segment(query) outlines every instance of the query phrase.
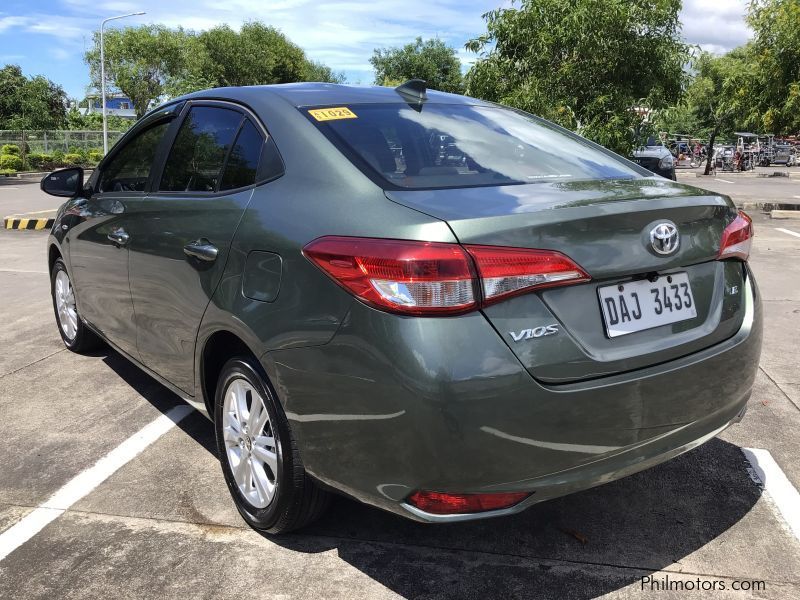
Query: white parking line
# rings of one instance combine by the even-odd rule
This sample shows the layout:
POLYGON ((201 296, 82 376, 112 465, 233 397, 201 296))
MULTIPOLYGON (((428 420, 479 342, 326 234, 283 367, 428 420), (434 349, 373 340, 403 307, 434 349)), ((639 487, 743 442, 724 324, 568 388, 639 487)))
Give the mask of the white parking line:
POLYGON ((752 466, 755 474, 763 485, 765 490, 776 505, 781 515, 798 540, 800 540, 800 494, 788 479, 768 450, 753 448, 742 448, 743 453, 752 466))
POLYGON ((800 238, 800 233, 790 230, 783 228, 776 228, 777 231, 796 237, 800 238))
POLYGON ((115 472, 134 458, 194 410, 189 405, 182 405, 173 408, 150 423, 101 458, 91 467, 81 472, 57 491, 46 501, 0 535, 0 561, 34 536, 74 504, 87 495, 115 472))
POLYGON ((735 182, 719 178, 715 178, 715 181, 717 181, 731 184, 735 183, 735 182))

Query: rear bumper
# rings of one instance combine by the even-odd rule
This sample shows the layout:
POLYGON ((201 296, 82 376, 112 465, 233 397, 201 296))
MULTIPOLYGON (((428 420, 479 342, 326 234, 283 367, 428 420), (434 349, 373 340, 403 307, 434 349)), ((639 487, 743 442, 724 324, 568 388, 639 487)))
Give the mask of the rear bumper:
POLYGON ((305 465, 312 476, 359 500, 420 521, 449 521, 491 517, 521 511, 531 504, 612 481, 677 456, 705 442, 740 417, 750 395, 761 349, 761 306, 754 280, 748 275, 745 318, 737 334, 722 343, 668 363, 580 383, 546 386, 532 378, 480 313, 445 319, 414 319, 387 315, 356 303, 335 337, 325 346, 270 352, 261 359, 277 390, 298 440, 305 465), (403 502, 416 489, 458 493, 528 491, 533 495, 514 507, 498 511, 442 517, 425 513, 403 502))

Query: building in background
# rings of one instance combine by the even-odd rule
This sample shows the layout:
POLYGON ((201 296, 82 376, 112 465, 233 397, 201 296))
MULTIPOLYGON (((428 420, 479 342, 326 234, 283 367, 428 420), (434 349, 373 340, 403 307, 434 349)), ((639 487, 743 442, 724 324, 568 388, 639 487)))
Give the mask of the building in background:
MULTIPOLYGON (((106 94, 106 107, 108 116, 117 116, 125 118, 136 119, 136 111, 133 103, 129 98, 122 94, 106 94)), ((78 111, 83 115, 102 113, 102 103, 100 94, 89 94, 82 101, 78 103, 78 111)))

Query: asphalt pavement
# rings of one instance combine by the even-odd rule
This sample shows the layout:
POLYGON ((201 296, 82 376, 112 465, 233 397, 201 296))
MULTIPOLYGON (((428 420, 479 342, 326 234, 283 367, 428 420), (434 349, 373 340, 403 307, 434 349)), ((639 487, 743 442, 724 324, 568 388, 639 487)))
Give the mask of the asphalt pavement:
MULTIPOLYGON (((756 236, 751 261, 765 307, 765 342, 760 369, 746 418, 696 450, 650 470, 601 487, 537 505, 520 515, 496 520, 438 526, 418 524, 338 497, 324 519, 300 532, 272 539, 249 530, 235 511, 217 463, 211 424, 195 412, 181 419, 182 401, 111 350, 83 357, 65 350, 58 336, 51 305, 45 255, 46 232, 0 230, 0 457, 0 557, 0 598, 435 598, 800 598, 800 531, 794 529, 800 509, 785 489, 800 489, 800 375, 797 358, 800 315, 800 220, 778 222, 755 213, 756 236), (759 450, 749 461, 742 448, 759 450)), ((704 180, 702 186, 743 199, 771 197, 788 201, 800 199, 800 179, 735 179, 719 175, 732 183, 704 180)), ((0 216, 56 208, 58 200, 40 194, 37 184, 0 184, 0 216)))

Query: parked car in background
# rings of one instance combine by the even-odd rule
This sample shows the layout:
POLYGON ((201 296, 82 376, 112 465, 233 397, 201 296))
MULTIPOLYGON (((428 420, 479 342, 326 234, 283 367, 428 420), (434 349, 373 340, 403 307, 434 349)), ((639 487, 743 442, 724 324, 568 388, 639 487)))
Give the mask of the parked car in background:
POLYGON ((656 144, 650 144, 636 149, 633 154, 633 160, 642 167, 650 171, 667 179, 676 180, 675 167, 675 158, 670 151, 665 146, 656 144))
MULTIPOLYGON (((542 119, 472 98, 428 91, 414 80, 394 89, 309 83, 206 90, 177 99, 147 114, 116 144, 84 184, 82 168, 57 171, 42 180, 43 191, 68 198, 57 214, 47 245, 53 304, 60 335, 68 349, 84 353, 104 341, 212 419, 224 478, 241 516, 254 528, 276 534, 301 527, 322 514, 332 490, 420 522, 449 522, 511 514, 548 499, 602 484, 668 460, 705 442, 742 417, 752 388, 760 354, 762 313, 758 291, 747 262, 753 232, 751 222, 727 197, 660 178, 630 161, 542 119)), ((125 413, 118 399, 109 399, 108 409, 125 413)))

